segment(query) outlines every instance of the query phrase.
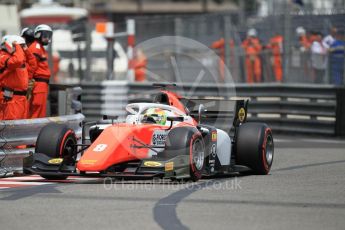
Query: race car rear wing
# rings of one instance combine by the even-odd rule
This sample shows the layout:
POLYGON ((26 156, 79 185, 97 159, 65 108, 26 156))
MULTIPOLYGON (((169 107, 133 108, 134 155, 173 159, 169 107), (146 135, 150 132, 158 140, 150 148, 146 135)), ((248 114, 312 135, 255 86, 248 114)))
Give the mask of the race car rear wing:
POLYGON ((223 123, 230 124, 237 127, 241 123, 246 122, 247 117, 248 99, 236 99, 232 100, 212 99, 191 99, 183 98, 181 101, 189 111, 191 116, 199 122, 198 109, 201 104, 204 105, 206 111, 203 114, 201 123, 212 124, 216 126, 213 122, 216 121, 223 123))

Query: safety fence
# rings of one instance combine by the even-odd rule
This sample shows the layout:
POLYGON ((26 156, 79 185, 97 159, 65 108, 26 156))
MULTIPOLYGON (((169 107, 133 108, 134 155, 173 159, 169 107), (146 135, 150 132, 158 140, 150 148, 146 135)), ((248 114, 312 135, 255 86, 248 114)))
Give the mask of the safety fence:
MULTIPOLYGON (((345 88, 328 85, 291 85, 274 83, 253 85, 241 84, 231 85, 227 84, 213 85, 202 83, 197 85, 185 83, 174 89, 183 96, 191 98, 207 98, 228 99, 236 96, 250 99, 248 110, 249 114, 248 119, 251 121, 259 121, 268 123, 272 128, 274 132, 286 132, 296 134, 345 136, 345 88)), ((158 90, 149 83, 133 83, 109 81, 105 81, 101 83, 87 83, 82 85, 83 91, 82 103, 83 105, 83 112, 87 120, 96 120, 101 119, 102 115, 110 115, 124 117, 126 113, 124 109, 126 104, 130 102, 148 101, 152 101, 153 97, 158 90)))
MULTIPOLYGON (((92 32, 95 28, 94 24, 86 20, 81 21, 85 32, 85 41, 66 41, 67 37, 71 37, 71 32, 67 30, 58 30, 54 31, 53 50, 60 54, 60 70, 56 82, 71 82, 78 83, 83 80, 91 80, 95 81, 108 79, 121 80, 127 79, 129 74, 133 78, 133 68, 139 56, 146 56, 147 64, 145 68, 150 71, 146 74, 147 81, 155 81, 152 76, 167 76, 166 81, 174 77, 175 71, 172 67, 171 58, 175 56, 179 71, 187 73, 181 81, 190 82, 189 76, 193 76, 201 69, 200 65, 186 59, 185 56, 193 55, 194 49, 183 50, 183 55, 178 55, 176 49, 164 43, 161 55, 154 55, 150 53, 144 53, 139 55, 140 45, 152 39, 164 36, 177 36, 187 38, 202 44, 207 48, 213 50, 226 65, 236 83, 248 82, 255 75, 255 81, 265 82, 304 83, 335 84, 344 85, 345 54, 343 48, 339 51, 339 46, 331 47, 324 47, 320 50, 320 43, 312 44, 318 37, 318 33, 323 38, 330 34, 330 29, 335 26, 339 31, 344 29, 343 23, 345 16, 343 11, 328 13, 322 12, 318 14, 308 13, 299 14, 293 12, 284 14, 287 9, 282 10, 270 16, 260 17, 250 17, 247 23, 240 22, 238 13, 211 13, 191 15, 161 15, 131 16, 125 21, 116 22, 115 31, 114 49, 107 48, 107 39, 100 34, 92 32), (249 28, 254 28, 261 47, 254 55, 248 55, 250 44, 244 44, 249 28), (299 27, 303 28, 306 38, 306 45, 301 41, 295 30, 299 27)), ((208 58, 209 50, 205 50, 202 59, 207 68, 217 72, 221 82, 222 80, 223 65, 208 58)), ((336 39, 339 41, 344 40, 343 36, 336 39)), ((211 77, 206 75, 205 79, 209 81, 211 77)), ((201 50, 197 51, 202 55, 201 50)))
MULTIPOLYGON (((224 62, 232 75, 234 82, 238 83, 249 82, 252 77, 255 81, 264 82, 306 83, 329 84, 343 85, 345 60, 344 50, 339 50, 339 46, 321 47, 321 42, 314 42, 318 39, 318 33, 323 38, 330 34, 330 29, 335 26, 339 31, 344 29, 343 22, 345 16, 343 13, 322 15, 304 14, 276 14, 271 16, 251 18, 246 25, 239 25, 231 14, 206 14, 189 16, 179 15, 139 16, 134 18, 136 22, 136 32, 137 44, 161 36, 180 36, 195 40, 215 51, 224 62), (255 46, 243 43, 246 39, 249 28, 255 28, 257 37, 260 45, 255 47, 256 51, 249 54, 249 49, 255 46), (299 26, 305 32, 306 43, 301 42, 296 30, 299 26)), ((164 76, 174 74, 171 70, 169 60, 165 62, 158 62, 148 54, 148 71, 164 76)), ((191 68, 200 71, 200 67, 184 61, 180 61, 189 67, 179 65, 180 69, 191 72, 191 68)), ((208 67, 218 71, 220 77, 222 73, 222 64, 215 63, 208 67)), ((165 47, 165 55, 176 56, 176 51, 165 47)), ((187 50, 183 53, 187 55, 194 50, 187 50)), ((343 40, 343 36, 337 38, 338 42, 343 40)), ((164 61, 164 56, 159 59, 164 61)), ((187 78, 182 81, 188 82, 187 78)), ((152 79, 147 75, 148 80, 152 79)))

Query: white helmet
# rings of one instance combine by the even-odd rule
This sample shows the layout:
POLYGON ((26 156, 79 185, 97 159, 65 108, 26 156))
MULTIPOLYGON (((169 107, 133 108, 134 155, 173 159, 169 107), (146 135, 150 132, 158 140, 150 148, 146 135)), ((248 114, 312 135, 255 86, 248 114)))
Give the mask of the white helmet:
POLYGON ((252 28, 250 28, 247 32, 247 36, 253 37, 257 37, 257 33, 256 29, 252 28))
POLYGON ((26 40, 22 37, 17 35, 11 35, 12 39, 12 42, 16 42, 18 44, 23 45, 21 44, 26 44, 25 41, 26 40))
POLYGON ((296 34, 299 36, 305 35, 306 33, 305 29, 304 28, 300 26, 301 27, 297 27, 296 30, 296 34))
POLYGON ((47 45, 51 40, 53 31, 52 31, 51 27, 45 24, 41 24, 36 27, 34 31, 34 37, 40 41, 43 45, 47 45))
POLYGON ((6 51, 9 53, 13 53, 15 49, 14 50, 13 42, 15 42, 20 45, 25 44, 25 39, 17 35, 6 35, 2 38, 1 43, 1 49, 7 50, 6 51))

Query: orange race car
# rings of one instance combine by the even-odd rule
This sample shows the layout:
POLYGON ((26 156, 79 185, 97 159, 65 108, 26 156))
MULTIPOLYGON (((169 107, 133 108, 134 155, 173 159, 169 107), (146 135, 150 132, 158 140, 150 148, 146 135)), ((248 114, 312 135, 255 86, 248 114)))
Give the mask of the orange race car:
POLYGON ((266 124, 246 122, 248 101, 242 100, 186 99, 173 92, 166 90, 167 84, 159 84, 163 88, 154 98, 153 103, 133 103, 126 106, 128 114, 125 121, 113 121, 107 124, 101 122, 85 123, 81 140, 77 140, 75 133, 64 124, 49 124, 42 129, 37 139, 35 152, 24 159, 24 172, 38 174, 47 179, 65 179, 71 175, 103 176, 110 177, 143 179, 156 177, 169 178, 173 180, 188 179, 196 181, 203 176, 211 176, 236 172, 248 171, 257 174, 268 174, 272 165, 274 152, 273 136, 271 130, 266 124), (229 120, 216 127, 220 120, 224 122, 224 116, 229 120), (90 137, 86 140, 87 132, 90 137))

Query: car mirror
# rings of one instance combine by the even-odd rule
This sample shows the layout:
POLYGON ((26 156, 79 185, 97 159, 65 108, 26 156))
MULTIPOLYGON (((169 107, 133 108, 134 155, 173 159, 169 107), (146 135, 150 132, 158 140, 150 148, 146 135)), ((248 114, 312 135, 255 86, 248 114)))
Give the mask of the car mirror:
POLYGON ((180 116, 176 116, 174 117, 167 117, 167 120, 173 122, 174 121, 183 122, 184 121, 184 117, 180 116))
POLYGON ((201 118, 203 114, 207 111, 204 105, 202 104, 200 104, 198 110, 198 121, 200 125, 201 121, 201 118))

